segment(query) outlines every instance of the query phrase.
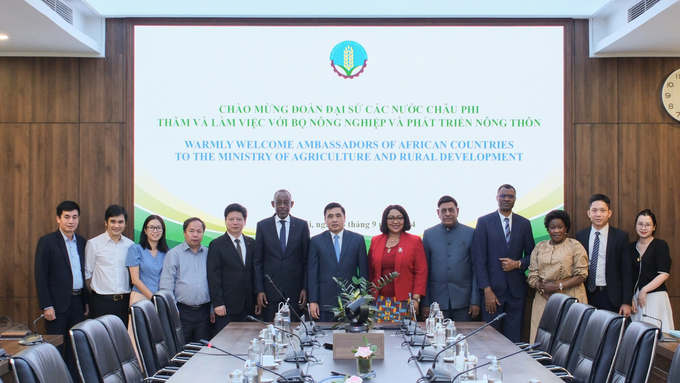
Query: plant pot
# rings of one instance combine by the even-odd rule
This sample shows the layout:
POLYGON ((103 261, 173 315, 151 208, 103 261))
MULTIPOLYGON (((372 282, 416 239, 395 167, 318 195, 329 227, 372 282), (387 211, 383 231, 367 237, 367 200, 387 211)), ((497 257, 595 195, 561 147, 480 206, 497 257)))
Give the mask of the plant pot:
POLYGON ((363 375, 368 374, 372 371, 372 358, 365 358, 357 357, 356 359, 357 367, 357 371, 359 375, 363 375))

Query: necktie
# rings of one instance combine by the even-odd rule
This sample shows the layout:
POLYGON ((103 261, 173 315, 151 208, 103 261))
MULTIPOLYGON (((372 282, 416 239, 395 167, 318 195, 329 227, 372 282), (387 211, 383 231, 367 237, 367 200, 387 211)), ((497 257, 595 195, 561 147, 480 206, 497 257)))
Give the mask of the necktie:
POLYGON ((599 235, 602 234, 598 231, 596 231, 595 236, 592 253, 590 255, 590 260, 588 282, 588 289, 590 292, 594 292, 596 288, 597 265, 598 261, 600 244, 600 240, 599 235))
POLYGON ((506 243, 509 244, 510 242, 510 235, 511 235, 509 222, 509 218, 506 217, 504 220, 505 226, 505 235, 506 243))
POLYGON ((238 239, 236 239, 234 240, 236 249, 238 253, 238 254, 244 263, 245 265, 245 260, 243 259, 243 255, 242 250, 240 244, 240 240, 238 239))
POLYGON ((334 235, 334 247, 336 255, 337 260, 339 263, 340 259, 340 248, 339 237, 336 233, 336 235, 334 235))
POLYGON ((284 255, 285 255, 286 247, 286 224, 285 226, 286 221, 284 220, 280 220, 281 226, 280 233, 279 233, 281 248, 284 255))

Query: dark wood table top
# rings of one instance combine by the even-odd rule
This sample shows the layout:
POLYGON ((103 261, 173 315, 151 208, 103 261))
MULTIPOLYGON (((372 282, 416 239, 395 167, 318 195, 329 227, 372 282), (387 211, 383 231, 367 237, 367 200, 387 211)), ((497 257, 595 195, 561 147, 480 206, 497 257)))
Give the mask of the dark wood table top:
MULTIPOLYGON (((30 346, 19 345, 18 339, 4 339, 0 338, 0 348, 5 349, 7 353, 11 355, 15 355, 23 349, 30 346)), ((55 347, 61 345, 63 342, 63 335, 42 335, 43 339, 47 342, 55 346, 55 347)), ((4 375, 9 372, 9 360, 0 361, 0 376, 4 375)))
MULTIPOLYGON (((404 339, 402 335, 396 335, 394 330, 385 330, 385 360, 373 360, 373 369, 377 375, 370 382, 415 382, 421 377, 420 370, 425 374, 432 363, 407 362, 411 355, 408 349, 400 347, 404 339)), ((205 348, 193 357, 172 376, 169 382, 214 381, 227 381, 230 373, 237 369, 244 370, 244 362, 221 353, 217 350, 205 348)), ((537 377, 542 383, 563 382, 524 352, 501 361, 503 371, 504 381, 522 383, 537 377)), ((476 355, 480 364, 485 363, 487 355, 503 356, 515 352, 519 348, 490 326, 467 339, 470 354, 476 355)), ((258 335, 263 326, 256 323, 231 323, 210 341, 215 345, 245 358, 250 341, 258 335)), ((307 363, 302 365, 303 370, 317 381, 330 377, 331 371, 349 374, 356 374, 356 362, 352 360, 334 360, 332 351, 317 347, 313 349, 313 354, 318 360, 323 360, 322 364, 307 363)), ((481 325, 479 322, 460 323, 456 323, 458 333, 467 334, 481 325)), ((326 336, 316 336, 320 344, 333 342, 332 330, 325 330, 326 336)), ((295 368, 295 363, 282 363, 276 371, 280 372, 295 368)), ((486 372, 487 367, 483 367, 477 372, 480 380, 486 372)), ((264 377, 276 378, 271 373, 264 372, 264 377)), ((419 349, 415 347, 411 349, 416 355, 419 349)), ((452 363, 439 363, 448 367, 452 363)))

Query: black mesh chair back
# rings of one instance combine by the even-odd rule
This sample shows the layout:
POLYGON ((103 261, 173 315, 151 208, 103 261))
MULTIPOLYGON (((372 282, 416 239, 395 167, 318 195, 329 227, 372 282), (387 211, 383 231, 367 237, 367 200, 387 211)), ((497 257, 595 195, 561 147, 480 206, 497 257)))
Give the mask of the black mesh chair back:
POLYGON ((667 379, 667 383, 677 382, 680 381, 680 346, 675 351, 673 359, 670 366, 668 375, 667 379))
POLYGON ((80 377, 84 383, 124 383, 125 381, 122 370, 115 348, 106 328, 100 322, 90 319, 73 326, 70 331, 70 336, 73 346, 80 377))
POLYGON ((617 353, 611 383, 643 383, 647 382, 650 376, 655 352, 658 339, 662 333, 656 326, 643 322, 634 322, 629 325, 624 334, 622 342, 617 353))
POLYGON ((96 318, 106 329, 112 341, 126 381, 126 383, 140 383, 144 381, 144 376, 141 370, 138 359, 133 347, 127 330, 123 322, 116 315, 107 315, 96 318))
POLYGON ((561 325, 562 321, 572 304, 576 302, 578 299, 565 294, 557 293, 550 296, 540 320, 536 335, 535 342, 541 343, 535 350, 550 352, 552 347, 553 340, 561 325))
POLYGON ((174 302, 174 300, 170 292, 166 290, 158 290, 152 297, 152 301, 155 307, 159 317, 168 347, 172 356, 184 350, 185 340, 183 333, 178 310, 174 302))
POLYGON ((42 343, 22 350, 10 359, 10 364, 13 372, 14 378, 17 383, 52 383, 56 382, 63 383, 73 383, 72 379, 65 363, 59 351, 52 345, 48 343, 42 343))
POLYGON ((558 333, 553 342, 551 352, 553 364, 565 368, 569 371, 573 370, 578 359, 578 354, 587 324, 591 316, 596 311, 595 307, 582 303, 574 303, 566 314, 563 320, 558 333))
POLYGON ((605 383, 609 381, 615 355, 622 337, 624 326, 624 317, 616 313, 601 309, 595 311, 591 316, 587 324, 579 352, 578 359, 574 368, 571 372, 573 376, 573 382, 578 383, 605 383))
POLYGON ((133 332, 134 332, 138 354, 141 360, 146 377, 153 376, 161 369, 169 365, 170 359, 172 355, 166 342, 161 323, 153 304, 145 299, 135 303, 130 307, 133 332))

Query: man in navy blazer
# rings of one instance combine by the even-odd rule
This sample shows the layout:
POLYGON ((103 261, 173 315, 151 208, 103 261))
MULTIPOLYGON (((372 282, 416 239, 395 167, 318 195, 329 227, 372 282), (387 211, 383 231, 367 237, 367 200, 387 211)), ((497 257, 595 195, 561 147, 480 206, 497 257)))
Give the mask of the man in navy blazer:
POLYGON ((77 378, 78 374, 69 336, 69 328, 83 321, 88 312, 88 297, 87 290, 84 286, 84 259, 86 240, 75 232, 79 225, 80 209, 77 203, 70 201, 63 201, 58 205, 56 210, 59 229, 40 238, 37 244, 35 259, 35 280, 40 308, 43 309, 46 321, 46 334, 64 335, 64 346, 62 350, 73 379, 77 378))
POLYGON ((594 194, 589 201, 589 209, 587 213, 592 223, 591 227, 581 230, 576 234, 576 238, 583 246, 589 255, 589 274, 585 284, 589 303, 597 308, 617 312, 626 317, 630 316, 633 291, 632 265, 629 253, 629 242, 627 233, 609 225, 608 221, 612 214, 610 207, 610 199, 602 194, 594 194))
POLYGON ((516 190, 512 185, 504 184, 497 191, 498 210, 485 216, 479 218, 473 237, 473 255, 478 286, 482 292, 483 301, 482 310, 482 319, 487 323, 502 313, 506 313, 506 317, 500 322, 495 322, 493 326, 504 334, 510 340, 514 342, 520 341, 524 307, 527 285, 525 274, 530 262, 530 255, 535 245, 530 221, 523 217, 512 212, 516 199, 516 190))
MULTIPOLYGON (((291 193, 286 190, 279 190, 275 194, 271 205, 276 209, 276 214, 257 223, 256 236, 256 249, 253 261, 255 290, 257 297, 258 310, 264 309, 264 320, 269 322, 273 321, 279 305, 283 300, 266 277, 270 277, 285 297, 290 299, 290 308, 300 313, 299 307, 304 307, 307 301, 307 261, 310 239, 310 234, 307 221, 293 217, 289 213, 294 204, 291 193)), ((292 316, 291 321, 296 317, 292 316)))
POLYGON ((254 313, 255 300, 252 277, 253 273, 253 256, 255 248, 255 240, 250 237, 243 235, 243 229, 246 223, 247 211, 244 206, 235 203, 227 206, 224 213, 227 232, 210 243, 207 256, 207 276, 211 301, 215 312, 215 323, 217 332, 221 331, 229 322, 245 322, 248 315, 254 313))
POLYGON ((308 262, 308 286, 311 316, 323 322, 329 322, 333 320, 332 308, 338 305, 337 297, 341 293, 341 289, 333 279, 334 277, 351 283, 353 277, 358 276, 368 279, 368 264, 365 238, 361 235, 344 229, 345 219, 345 209, 338 203, 329 203, 324 210, 324 219, 328 230, 311 238, 308 262))

